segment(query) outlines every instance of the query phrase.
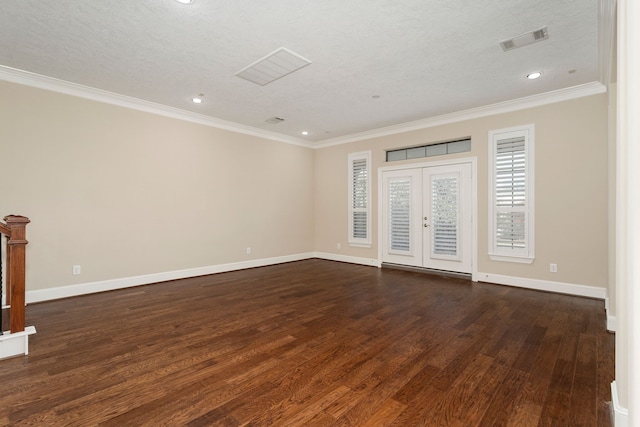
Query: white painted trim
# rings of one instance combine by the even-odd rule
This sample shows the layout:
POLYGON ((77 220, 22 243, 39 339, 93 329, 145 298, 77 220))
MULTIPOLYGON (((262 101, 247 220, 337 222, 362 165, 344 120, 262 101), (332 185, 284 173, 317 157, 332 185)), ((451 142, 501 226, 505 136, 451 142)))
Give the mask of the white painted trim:
POLYGON ((608 310, 606 312, 607 319, 607 323, 606 327, 609 332, 614 332, 614 334, 617 330, 617 320, 616 316, 610 314, 608 310))
POLYGON ((608 88, 611 80, 612 57, 614 50, 616 10, 616 0, 599 0, 598 27, 598 61, 599 81, 608 88))
POLYGON ((224 120, 163 105, 46 76, 0 65, 0 80, 51 91, 168 117, 285 143, 316 149, 427 128, 526 109, 606 92, 606 87, 599 82, 593 82, 526 97, 419 120, 325 140, 317 143, 224 120))
POLYGON ((372 232, 371 186, 372 178, 371 172, 372 166, 371 167, 372 155, 370 149, 369 151, 357 152, 348 154, 348 228, 348 232, 347 241, 350 246, 358 247, 370 247, 372 240, 371 236, 372 232), (353 238, 354 230, 353 215, 356 208, 353 207, 354 184, 353 177, 353 163, 358 160, 365 160, 367 173, 366 192, 366 207, 365 212, 367 216, 366 233, 366 238, 353 238))
POLYGON ((501 255, 496 255, 489 253, 489 255, 490 259, 496 261, 511 262, 527 264, 532 264, 535 259, 536 258, 528 257, 509 256, 501 255))
POLYGON ((315 258, 378 267, 382 266, 378 259, 371 259, 320 252, 311 252, 292 255, 241 262, 209 266, 137 276, 58 287, 39 290, 26 291, 26 303, 33 303, 114 290, 150 284, 167 281, 253 268, 315 258))
POLYGON ((477 162, 477 157, 473 156, 464 157, 447 160, 426 161, 418 163, 400 164, 396 165, 384 166, 378 168, 379 173, 378 176, 381 177, 381 172, 385 172, 390 171, 411 169, 428 167, 445 166, 470 163, 474 166, 477 162))
POLYGON ((76 296, 119 289, 132 287, 166 281, 246 269, 302 260, 316 257, 313 253, 303 253, 293 255, 224 264, 173 271, 107 280, 38 290, 26 291, 26 303, 32 303, 76 296))
MULTIPOLYGON (((285 256, 209 266, 137 276, 58 287, 40 290, 26 291, 26 303, 33 303, 114 290, 167 281, 266 266, 315 258, 376 267, 381 268, 381 259, 374 259, 322 252, 311 252, 285 256)), ((606 289, 589 286, 500 275, 479 272, 472 275, 472 280, 512 286, 602 299, 606 299, 606 289)))
POLYGON ((618 104, 617 124, 618 148, 617 152, 619 177, 617 192, 619 203, 617 208, 621 210, 617 233, 617 238, 620 242, 620 249, 616 253, 616 259, 622 259, 616 270, 616 313, 620 318, 620 332, 616 340, 616 381, 621 403, 629 409, 628 425, 636 427, 640 425, 640 266, 638 262, 640 256, 640 192, 636 186, 640 179, 640 121, 640 50, 640 3, 636 0, 618 0, 617 72, 618 104))
POLYGON ((343 262, 349 263, 369 266, 381 268, 381 264, 380 260, 376 259, 365 258, 349 256, 331 253, 319 252, 315 252, 314 257, 327 260, 343 262))
POLYGON ((382 213, 384 208, 383 199, 383 172, 388 169, 384 167, 379 167, 377 171, 377 213, 377 230, 378 228, 377 238, 378 260, 380 260, 380 266, 382 263, 383 255, 383 238, 384 228, 382 217, 382 213))
POLYGON ((471 238, 472 240, 472 279, 477 276, 478 272, 478 217, 478 180, 477 157, 472 157, 472 181, 471 188, 472 196, 471 194, 472 224, 471 238))
POLYGON ((607 325, 606 326, 608 331, 610 332, 614 332, 615 334, 617 327, 617 320, 615 315, 610 314, 610 300, 609 295, 607 289, 607 295, 605 298, 605 309, 607 321, 607 325))
MULTIPOLYGON (((552 292, 601 299, 606 299, 606 289, 590 286, 560 282, 545 281, 537 279, 533 279, 484 273, 478 273, 474 272, 471 279, 475 282, 479 281, 536 290, 552 292)), ((381 260, 348 256, 338 254, 319 252, 315 252, 314 257, 316 258, 363 265, 377 267, 381 267, 381 260)))
POLYGON ((471 230, 472 260, 471 272, 472 278, 477 275, 478 227, 477 221, 478 215, 478 205, 477 196, 478 186, 477 179, 478 175, 477 168, 477 157, 473 156, 446 160, 439 160, 416 163, 397 165, 384 166, 378 168, 378 249, 378 259, 383 260, 383 241, 384 225, 382 220, 383 198, 383 172, 421 168, 447 166, 463 164, 470 164, 471 168, 471 199, 472 219, 471 230))
POLYGON ((614 427, 628 427, 628 409, 621 407, 619 402, 616 381, 611 382, 611 390, 613 411, 613 415, 614 419, 612 421, 614 427))
POLYGON ((310 148, 310 143, 304 140, 224 120, 132 97, 102 90, 33 73, 0 65, 0 80, 6 81, 95 101, 172 118, 239 133, 289 144, 310 148))
POLYGON ((576 86, 526 97, 461 111, 390 126, 336 138, 329 139, 314 145, 314 148, 323 148, 369 139, 429 128, 479 118, 516 111, 598 94, 606 93, 606 87, 599 82, 592 82, 576 86))
MULTIPOLYGON (((601 299, 606 299, 606 289, 583 285, 547 281, 517 277, 474 272, 471 279, 475 282, 479 281, 504 285, 537 290, 601 299)), ((316 252, 313 257, 322 259, 377 267, 381 267, 381 260, 348 256, 337 254, 320 252, 316 252)))
POLYGON ((364 244, 354 243, 348 242, 348 245, 352 247, 365 248, 371 248, 372 245, 370 244, 364 244))
MULTIPOLYGON (((535 257, 535 140, 535 123, 519 126, 488 131, 488 252, 492 260, 523 263, 532 263, 535 257), (525 250, 517 249, 507 250, 498 248, 496 241, 496 213, 500 210, 506 210, 507 207, 498 208, 496 201, 496 166, 497 158, 496 151, 499 141, 510 139, 515 137, 524 137, 525 143, 525 199, 524 212, 526 216, 525 226, 526 246, 525 250)), ((514 206, 510 209, 517 210, 514 206)))
POLYGON ((6 332, 0 336, 0 359, 4 359, 20 355, 28 355, 28 339, 29 335, 35 334, 36 330, 34 326, 27 326, 24 331, 11 334, 12 333, 6 332))
POLYGON ((494 274, 479 272, 473 280, 478 281, 518 287, 573 295, 601 299, 605 300, 606 294, 606 289, 597 287, 570 283, 549 281, 544 280, 494 274))

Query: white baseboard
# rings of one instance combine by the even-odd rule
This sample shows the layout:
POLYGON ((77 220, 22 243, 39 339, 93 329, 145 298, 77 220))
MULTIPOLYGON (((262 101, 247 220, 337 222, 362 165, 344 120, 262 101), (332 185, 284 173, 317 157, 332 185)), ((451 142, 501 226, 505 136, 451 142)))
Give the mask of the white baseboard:
POLYGON ((583 285, 534 279, 478 272, 472 280, 478 281, 519 287, 544 291, 560 293, 599 299, 605 299, 607 292, 606 288, 602 288, 583 285))
POLYGON ((206 275, 271 265, 307 259, 315 257, 314 253, 304 253, 293 255, 269 258, 233 263, 158 273, 79 284, 38 290, 26 291, 26 303, 32 303, 70 297, 125 288, 172 280, 187 278, 206 275))
POLYGON ((614 427, 628 427, 628 410, 620 406, 618 398, 617 386, 615 380, 611 384, 611 389, 613 412, 613 418, 612 422, 614 427))
MULTIPOLYGON (((165 272, 64 286, 26 292, 26 303, 33 303, 88 294, 126 288, 160 282, 245 269, 265 266, 313 258, 317 258, 376 267, 382 266, 380 260, 375 259, 349 256, 331 253, 319 252, 308 252, 299 254, 217 265, 165 272)), ((606 289, 581 285, 484 273, 477 273, 472 280, 526 288, 602 299, 606 299, 606 289)), ((615 329, 615 317, 611 316, 612 325, 615 329)))
POLYGON ((167 281, 252 268, 265 266, 313 258, 317 258, 378 267, 381 265, 378 260, 318 252, 311 252, 285 256, 203 267, 122 278, 51 288, 40 290, 26 291, 26 303, 33 303, 119 289, 167 281))
MULTIPOLYGON (((480 281, 530 289, 546 291, 593 298, 605 300, 607 297, 607 290, 603 288, 569 283, 548 281, 511 276, 499 275, 487 273, 476 273, 472 279, 474 281, 480 281)), ((362 258, 342 255, 332 253, 316 252, 314 257, 324 259, 364 265, 377 267, 381 267, 381 261, 377 259, 362 258)), ((612 325, 615 329, 615 317, 611 316, 612 325)), ((608 329, 613 331, 614 329, 608 329)))
POLYGON ((609 332, 614 332, 614 334, 617 330, 617 320, 616 316, 609 314, 609 313, 608 309, 606 314, 607 318, 607 323, 606 327, 609 332))
POLYGON ((3 359, 28 354, 28 341, 29 335, 35 334, 36 330, 34 326, 27 326, 24 331, 13 333, 5 332, 4 335, 0 335, 0 359, 3 359))
POLYGON ((357 264, 376 267, 381 267, 381 262, 377 259, 373 259, 357 257, 343 255, 331 253, 315 252, 314 255, 317 258, 335 261, 357 264))
POLYGON ((606 323, 607 321, 606 327, 609 332, 616 332, 617 324, 617 320, 615 315, 610 314, 610 300, 608 294, 605 298, 605 299, 606 323))

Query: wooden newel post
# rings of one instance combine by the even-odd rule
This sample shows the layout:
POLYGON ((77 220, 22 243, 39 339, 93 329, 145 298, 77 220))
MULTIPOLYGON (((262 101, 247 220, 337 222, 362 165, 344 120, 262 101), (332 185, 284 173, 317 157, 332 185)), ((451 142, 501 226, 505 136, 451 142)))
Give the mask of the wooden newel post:
POLYGON ((27 218, 22 216, 10 215, 3 218, 10 231, 10 235, 7 245, 7 299, 10 303, 11 308, 10 315, 10 332, 13 333, 25 331, 25 315, 26 247, 28 243, 26 239, 26 225, 31 221, 27 218))

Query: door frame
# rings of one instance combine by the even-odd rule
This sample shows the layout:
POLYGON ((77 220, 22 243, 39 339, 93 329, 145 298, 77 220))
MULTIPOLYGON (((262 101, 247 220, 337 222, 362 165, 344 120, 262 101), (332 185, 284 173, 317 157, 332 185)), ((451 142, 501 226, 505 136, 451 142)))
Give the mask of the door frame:
POLYGON ((412 163, 397 165, 382 166, 378 168, 378 204, 377 211, 378 233, 378 265, 382 265, 383 255, 383 229, 384 225, 382 220, 383 216, 383 172, 420 168, 439 166, 446 166, 462 164, 470 164, 471 168, 471 234, 470 238, 471 242, 472 281, 476 282, 478 275, 477 255, 478 241, 477 235, 478 231, 478 223, 477 182, 477 157, 465 157, 447 160, 443 160, 412 163))

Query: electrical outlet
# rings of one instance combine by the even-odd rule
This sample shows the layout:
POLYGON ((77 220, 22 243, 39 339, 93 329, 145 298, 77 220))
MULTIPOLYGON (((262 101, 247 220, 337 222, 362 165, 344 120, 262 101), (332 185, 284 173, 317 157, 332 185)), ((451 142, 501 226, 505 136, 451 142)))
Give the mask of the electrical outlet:
POLYGON ((553 263, 551 263, 550 266, 550 272, 555 273, 557 272, 557 264, 553 263))
POLYGON ((246 254, 251 254, 251 249, 252 248, 248 247, 246 249, 246 254))
POLYGON ((341 248, 341 243, 337 243, 337 249, 340 250, 341 248))
POLYGON ((81 273, 81 266, 79 265, 74 265, 72 268, 72 274, 75 275, 80 275, 81 273))

